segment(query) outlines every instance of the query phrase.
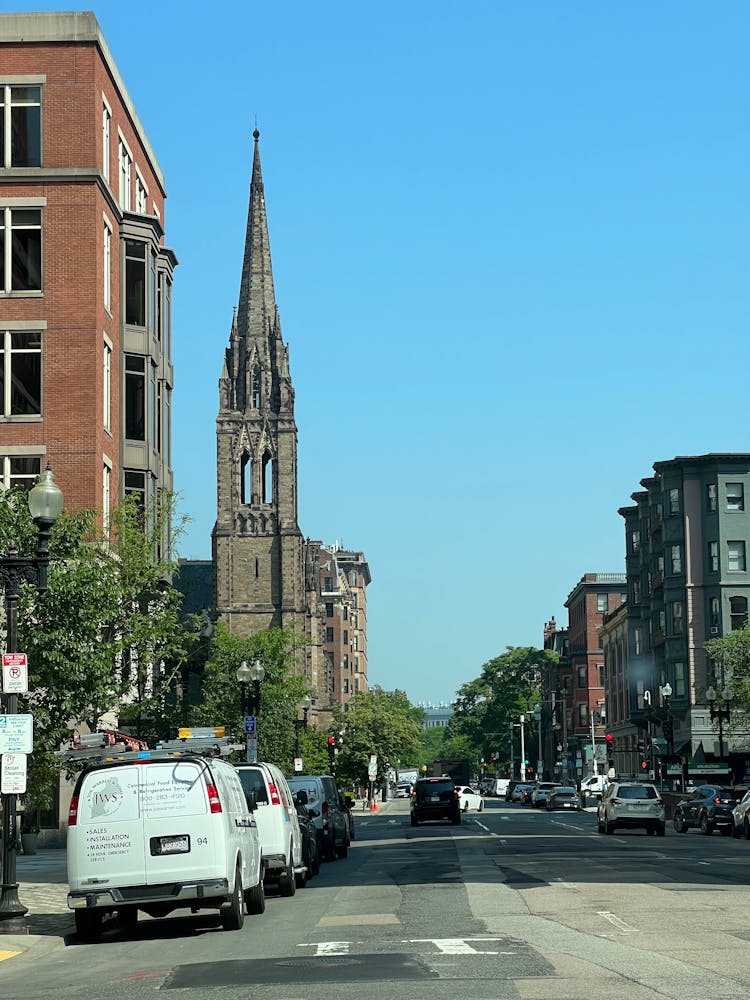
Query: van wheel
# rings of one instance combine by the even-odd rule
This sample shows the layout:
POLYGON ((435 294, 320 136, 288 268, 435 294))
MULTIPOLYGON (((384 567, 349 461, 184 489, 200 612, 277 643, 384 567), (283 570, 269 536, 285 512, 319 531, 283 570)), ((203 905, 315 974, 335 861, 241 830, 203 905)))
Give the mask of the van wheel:
POLYGON ((95 943, 99 941, 102 933, 102 924, 103 914, 101 910, 77 909, 74 912, 76 932, 78 937, 82 942, 91 943, 95 943))
POLYGON ((257 885, 245 892, 245 903, 248 915, 261 915, 265 910, 265 901, 264 884, 261 876, 257 885))
POLYGON ((290 847, 290 861, 288 866, 283 870, 278 883, 279 892, 281 896, 290 897, 294 895, 296 891, 296 884, 291 851, 291 844, 290 847))
POLYGON ((235 883, 232 895, 231 900, 223 905, 220 910, 220 915, 222 926, 225 930, 240 930, 244 923, 244 901, 242 883, 241 870, 238 864, 235 876, 235 883))

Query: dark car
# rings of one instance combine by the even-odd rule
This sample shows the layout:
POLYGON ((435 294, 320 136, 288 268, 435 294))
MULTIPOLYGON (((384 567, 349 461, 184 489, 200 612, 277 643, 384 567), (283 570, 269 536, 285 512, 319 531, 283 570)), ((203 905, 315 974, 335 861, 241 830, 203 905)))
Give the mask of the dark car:
POLYGON ((338 788, 341 805, 345 815, 350 841, 354 841, 355 837, 355 828, 353 807, 354 803, 352 796, 344 793, 340 787, 338 788))
POLYGON ((308 801, 307 805, 316 828, 319 856, 324 860, 347 857, 350 840, 346 813, 342 806, 338 788, 333 777, 329 775, 295 775, 287 779, 291 792, 305 791, 308 801))
POLYGON ((577 789, 571 786, 563 786, 553 788, 548 792, 545 802, 547 811, 553 811, 557 809, 565 809, 579 811, 581 810, 580 798, 577 789))
POLYGON ((534 784, 525 784, 522 787, 520 804, 532 806, 532 795, 536 787, 534 784))
POLYGON ((302 837, 302 858, 308 872, 308 878, 317 875, 320 869, 320 860, 317 841, 317 832, 307 804, 307 793, 303 790, 294 793, 293 799, 298 818, 299 825, 302 837))
POLYGON ((699 786, 676 805, 673 822, 675 831, 684 834, 690 827, 696 827, 709 836, 716 828, 725 836, 732 834, 733 824, 732 812, 744 790, 711 784, 699 786))
POLYGON ((448 820, 455 824, 461 824, 461 814, 458 793, 452 779, 448 777, 419 778, 415 783, 410 802, 411 825, 415 826, 426 820, 448 820))

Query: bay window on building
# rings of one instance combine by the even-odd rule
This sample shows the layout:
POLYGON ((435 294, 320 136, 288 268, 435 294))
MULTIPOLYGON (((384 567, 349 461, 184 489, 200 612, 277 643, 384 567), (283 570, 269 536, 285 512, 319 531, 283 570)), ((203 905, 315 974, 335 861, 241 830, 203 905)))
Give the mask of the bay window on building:
POLYGON ((125 324, 142 327, 146 326, 146 244, 139 241, 125 240, 125 324))
POLYGON ((136 441, 144 441, 146 432, 146 359, 142 356, 128 354, 125 358, 125 438, 136 441))

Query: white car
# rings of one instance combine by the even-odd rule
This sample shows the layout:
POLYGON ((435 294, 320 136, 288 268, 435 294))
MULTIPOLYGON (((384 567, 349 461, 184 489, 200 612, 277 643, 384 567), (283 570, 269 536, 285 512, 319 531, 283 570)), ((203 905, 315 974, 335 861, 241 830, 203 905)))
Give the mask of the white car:
POLYGON ((560 782, 550 782, 538 782, 532 793, 531 800, 531 804, 532 808, 539 808, 545 806, 548 792, 552 789, 562 787, 560 782))
POLYGON ((459 798, 459 805, 462 812, 467 812, 471 809, 481 812, 484 807, 483 799, 480 793, 468 786, 456 786, 459 798))
POLYGON ((744 838, 750 840, 750 791, 747 791, 744 796, 735 806, 732 812, 732 835, 737 838, 744 836, 744 838))

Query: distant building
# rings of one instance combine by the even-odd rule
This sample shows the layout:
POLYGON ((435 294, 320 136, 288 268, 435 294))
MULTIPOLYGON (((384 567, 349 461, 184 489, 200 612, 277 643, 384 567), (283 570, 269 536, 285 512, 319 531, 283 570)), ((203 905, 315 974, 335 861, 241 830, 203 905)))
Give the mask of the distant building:
MULTIPOLYGON (((640 481, 643 489, 632 494, 633 504, 619 509, 625 523, 627 580, 627 680, 609 670, 608 706, 614 698, 623 737, 616 744, 617 765, 627 769, 636 756, 638 743, 652 737, 664 741, 663 721, 668 717, 674 726, 674 751, 697 767, 718 763, 720 750, 716 729, 711 722, 705 695, 711 684, 720 693, 733 678, 720 675, 716 666, 706 658, 704 642, 743 627, 748 623, 750 524, 750 454, 714 454, 683 456, 653 464, 654 474, 640 481), (663 693, 667 684, 672 689, 667 706, 663 693)), ((746 742, 749 733, 733 724, 723 749, 746 742)))
POLYGON ((426 714, 426 718, 422 725, 424 730, 435 728, 446 727, 449 723, 453 714, 453 709, 450 704, 442 702, 438 704, 420 702, 418 705, 426 714))
POLYGON ((70 511, 95 508, 106 514, 122 495, 134 494, 148 509, 162 490, 171 490, 172 285, 176 256, 165 244, 165 177, 93 13, 0 14, 0 244, 5 250, 0 266, 0 383, 4 388, 0 405, 0 488, 30 485, 49 461, 70 511))

